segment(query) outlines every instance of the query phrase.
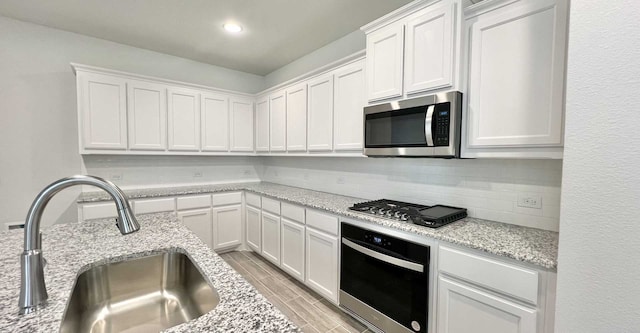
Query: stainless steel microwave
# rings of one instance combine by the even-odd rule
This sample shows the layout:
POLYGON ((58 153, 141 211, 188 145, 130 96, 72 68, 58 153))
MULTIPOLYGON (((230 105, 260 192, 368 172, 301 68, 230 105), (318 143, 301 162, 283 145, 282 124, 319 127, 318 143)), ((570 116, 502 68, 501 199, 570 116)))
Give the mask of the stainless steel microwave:
POLYGON ((373 157, 427 157, 460 158, 460 144, 462 101, 462 93, 455 91, 382 104, 364 108, 364 154, 373 157))

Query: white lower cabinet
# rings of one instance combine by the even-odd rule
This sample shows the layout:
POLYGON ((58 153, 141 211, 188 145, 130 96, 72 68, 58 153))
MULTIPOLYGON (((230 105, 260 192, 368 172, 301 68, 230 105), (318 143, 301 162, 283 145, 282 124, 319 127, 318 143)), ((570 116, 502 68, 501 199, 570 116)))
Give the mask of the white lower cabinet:
POLYGON ((289 220, 283 217, 281 220, 281 268, 295 278, 303 282, 304 282, 305 260, 305 226, 301 224, 289 220))
POLYGON ((261 216, 262 236, 262 250, 261 252, 262 256, 276 265, 280 267, 280 217, 271 213, 263 211, 261 216))
POLYGON ((213 225, 213 249, 218 250, 227 249, 231 247, 239 246, 242 242, 242 215, 241 204, 231 205, 232 206, 215 207, 212 209, 213 225))
POLYGON ((254 251, 261 254, 261 212, 259 208, 246 205, 246 241, 248 246, 254 251))
POLYGON ((325 297, 332 302, 338 304, 338 260, 339 248, 338 237, 307 227, 306 230, 306 263, 305 282, 307 286, 325 297))
POLYGON ((210 207, 205 209, 200 209, 184 211, 180 211, 177 213, 179 221, 193 232, 206 244, 211 248, 213 248, 212 225, 212 216, 210 207))
POLYGON ((438 296, 437 309, 438 314, 437 333, 466 333, 470 332, 481 333, 537 333, 537 310, 529 307, 520 305, 506 299, 484 291, 461 282, 457 282, 451 279, 440 276, 438 282, 438 296))

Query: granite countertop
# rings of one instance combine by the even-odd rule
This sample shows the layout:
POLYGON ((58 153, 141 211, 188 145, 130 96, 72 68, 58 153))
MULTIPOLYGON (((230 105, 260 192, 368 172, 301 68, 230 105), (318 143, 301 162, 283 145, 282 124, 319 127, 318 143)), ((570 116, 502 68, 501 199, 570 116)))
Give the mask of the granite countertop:
POLYGON ((45 280, 49 296, 48 304, 34 313, 18 316, 18 299, 20 291, 19 255, 22 251, 24 233, 20 230, 0 232, 0 319, 0 332, 58 332, 65 309, 77 276, 93 266, 166 251, 175 251, 187 254, 209 280, 219 294, 220 302, 213 310, 189 322, 170 328, 164 332, 299 332, 298 328, 217 255, 184 226, 179 223, 174 213, 160 213, 136 216, 142 228, 138 232, 122 236, 111 218, 105 219, 55 225, 43 232, 43 252, 47 262, 45 269, 45 280))
MULTIPOLYGON (((395 221, 351 211, 347 208, 358 202, 366 201, 366 199, 345 196, 329 193, 271 183, 262 182, 258 183, 240 183, 186 186, 124 191, 131 199, 149 198, 166 196, 187 195, 243 190, 285 201, 337 214, 341 216, 365 221, 443 241, 456 244, 543 267, 554 271, 557 267, 558 232, 549 231, 468 217, 464 219, 436 229, 395 221)), ((88 192, 79 197, 78 203, 106 201, 111 199, 105 192, 88 192)))

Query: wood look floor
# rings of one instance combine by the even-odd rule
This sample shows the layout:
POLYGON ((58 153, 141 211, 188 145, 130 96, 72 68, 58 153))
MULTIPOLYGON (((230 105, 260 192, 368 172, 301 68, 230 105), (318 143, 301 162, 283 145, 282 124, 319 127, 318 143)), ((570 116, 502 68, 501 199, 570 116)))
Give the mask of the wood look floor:
POLYGON ((290 276, 255 253, 247 251, 235 251, 219 255, 250 283, 275 306, 305 333, 323 333, 328 332, 335 333, 352 332, 350 333, 370 332, 366 327, 342 311, 334 305, 290 276))

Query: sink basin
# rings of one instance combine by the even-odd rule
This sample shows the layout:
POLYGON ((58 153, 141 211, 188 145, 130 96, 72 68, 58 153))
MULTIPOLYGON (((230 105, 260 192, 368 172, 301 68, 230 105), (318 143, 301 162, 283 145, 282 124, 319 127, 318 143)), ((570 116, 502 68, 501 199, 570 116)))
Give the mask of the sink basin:
POLYGON ((79 275, 62 321, 61 332, 157 332, 196 318, 213 309, 219 302, 219 295, 207 282, 191 260, 184 254, 176 252, 166 252, 160 254, 97 266, 79 275))

